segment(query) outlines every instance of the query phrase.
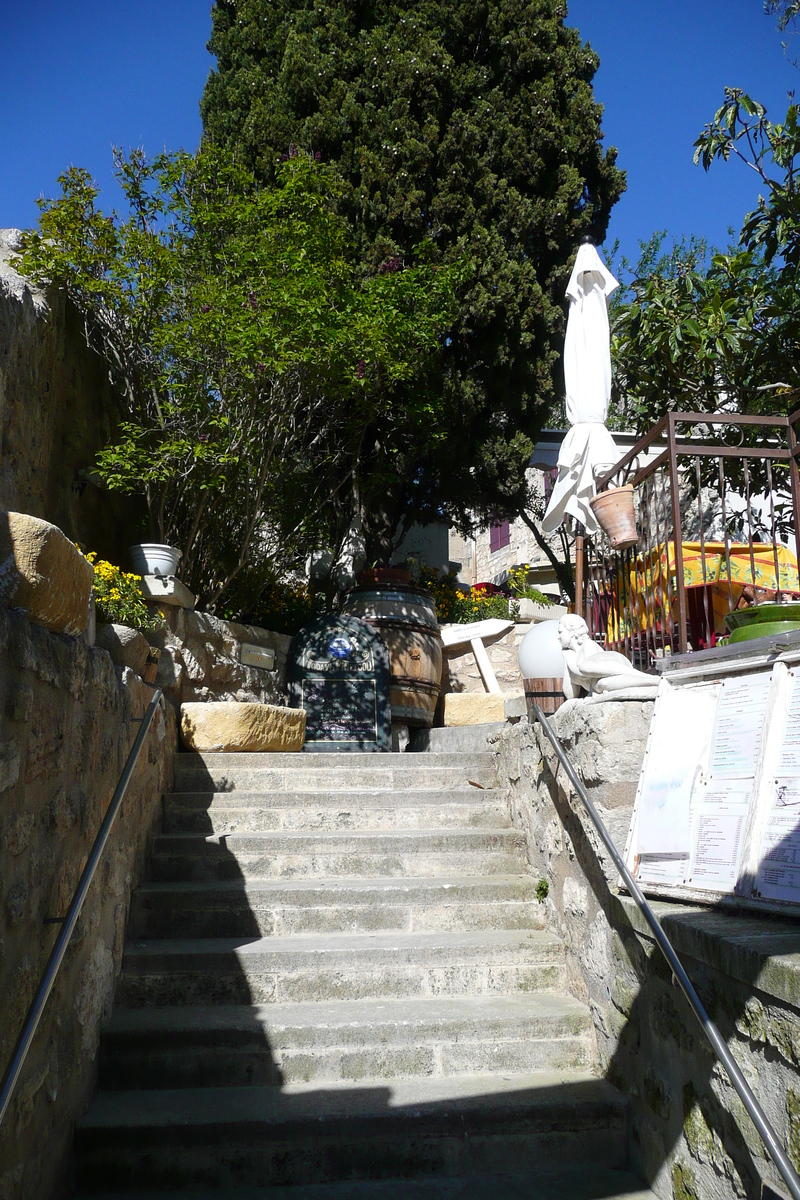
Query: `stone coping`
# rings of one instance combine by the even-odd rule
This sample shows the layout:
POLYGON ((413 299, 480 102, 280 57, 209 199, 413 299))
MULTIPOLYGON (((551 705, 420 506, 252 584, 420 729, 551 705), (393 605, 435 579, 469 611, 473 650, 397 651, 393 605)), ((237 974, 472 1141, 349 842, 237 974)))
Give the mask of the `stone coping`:
MULTIPOLYGON (((800 922, 767 914, 722 911, 708 907, 650 899, 650 904, 679 956, 691 958, 791 1006, 800 1008, 800 922)), ((653 940, 653 935, 635 901, 627 895, 620 894, 615 897, 621 922, 629 923, 636 933, 653 940)))

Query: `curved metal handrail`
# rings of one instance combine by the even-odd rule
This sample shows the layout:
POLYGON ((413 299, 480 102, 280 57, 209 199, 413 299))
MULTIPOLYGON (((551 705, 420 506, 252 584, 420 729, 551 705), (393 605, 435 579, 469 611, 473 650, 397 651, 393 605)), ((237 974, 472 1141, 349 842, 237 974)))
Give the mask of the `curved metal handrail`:
POLYGON ((765 1146, 794 1200, 800 1200, 800 1180, 758 1101, 731 1054, 725 1041, 704 1007, 663 928, 625 863, 601 818, 587 794, 558 737, 540 708, 535 706, 536 719, 542 727, 569 779, 579 796, 624 882, 651 929, 657 944, 694 1012, 717 1056, 724 1066, 732 1084, 759 1133, 765 1146))
POLYGON ((72 935, 85 899, 137 763, 142 746, 163 695, 161 689, 156 689, 140 724, 139 730, 108 807, 63 922, 61 930, 48 959, 41 982, 28 1011, 25 1021, 0 1087, 0 1123, 6 1114, 28 1052, 72 935))

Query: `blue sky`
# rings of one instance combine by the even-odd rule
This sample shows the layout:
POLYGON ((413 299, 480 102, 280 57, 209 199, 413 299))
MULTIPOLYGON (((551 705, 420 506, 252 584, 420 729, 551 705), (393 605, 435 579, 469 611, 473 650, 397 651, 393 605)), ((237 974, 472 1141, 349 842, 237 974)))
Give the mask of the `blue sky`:
MULTIPOLYGON (((118 202, 110 170, 111 144, 142 145, 150 153, 181 147, 194 150, 201 134, 197 103, 212 60, 204 47, 210 31, 210 0, 0 0, 3 64, 0 74, 0 226, 26 226, 36 222, 35 197, 56 192, 56 176, 69 164, 87 166, 102 187, 108 205, 118 202)), ((619 164, 628 172, 628 191, 612 214, 609 241, 619 237, 623 254, 635 259, 639 240, 664 227, 672 237, 697 233, 725 246, 728 227, 740 228, 743 214, 757 202, 758 182, 739 163, 718 164, 709 175, 692 165, 692 142, 720 104, 725 84, 743 87, 762 100, 776 119, 785 112, 787 91, 800 84, 800 74, 785 58, 774 20, 762 14, 761 0, 643 0, 570 0, 568 18, 600 54, 601 66, 595 81, 596 96, 605 106, 604 128, 607 143, 619 147, 619 164)))

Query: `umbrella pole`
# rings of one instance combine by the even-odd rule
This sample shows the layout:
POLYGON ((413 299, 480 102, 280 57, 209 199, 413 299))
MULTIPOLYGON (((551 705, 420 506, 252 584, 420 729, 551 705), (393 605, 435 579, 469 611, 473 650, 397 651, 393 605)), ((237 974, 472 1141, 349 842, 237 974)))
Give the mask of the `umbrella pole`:
POLYGON ((575 612, 577 616, 584 617, 584 543, 583 526, 578 525, 576 530, 575 547, 576 552, 575 571, 575 612))

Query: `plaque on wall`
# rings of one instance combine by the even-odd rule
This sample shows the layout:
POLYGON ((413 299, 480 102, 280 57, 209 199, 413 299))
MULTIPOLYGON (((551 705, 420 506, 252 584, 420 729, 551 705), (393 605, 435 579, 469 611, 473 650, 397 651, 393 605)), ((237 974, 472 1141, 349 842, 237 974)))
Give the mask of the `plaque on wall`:
POLYGON ((387 647, 378 632, 365 621, 345 615, 326 615, 311 622, 291 642, 288 669, 289 705, 304 708, 306 715, 306 738, 303 751, 389 751, 391 746, 390 667, 387 647))

